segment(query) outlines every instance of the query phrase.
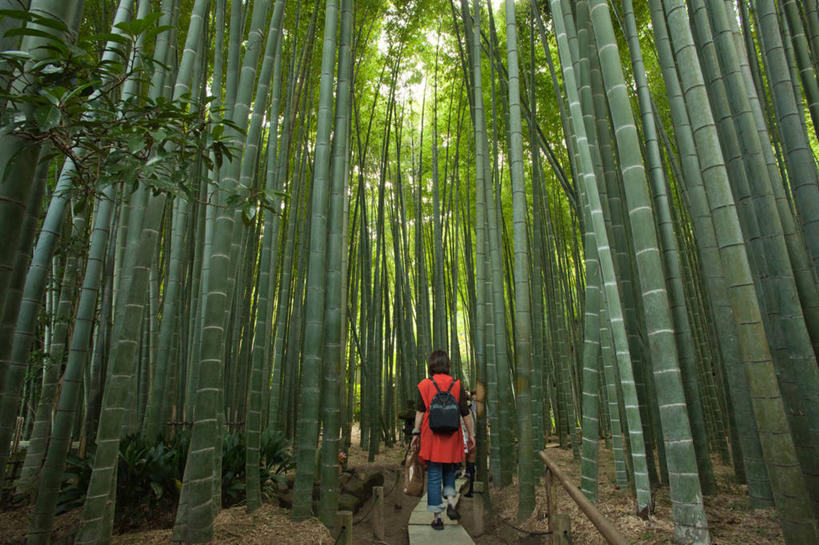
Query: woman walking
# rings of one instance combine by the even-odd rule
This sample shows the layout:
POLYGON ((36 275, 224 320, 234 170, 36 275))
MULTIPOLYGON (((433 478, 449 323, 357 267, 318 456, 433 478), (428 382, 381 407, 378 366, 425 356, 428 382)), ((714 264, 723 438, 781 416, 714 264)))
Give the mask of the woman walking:
POLYGON ((455 472, 464 457, 463 434, 460 424, 461 417, 466 427, 468 449, 472 450, 475 445, 473 419, 467 403, 468 398, 461 383, 450 376, 450 359, 444 350, 436 350, 428 358, 428 371, 430 376, 419 383, 412 443, 412 448, 420 448, 419 457, 427 465, 427 510, 433 513, 432 529, 443 530, 444 525, 440 515, 445 509, 451 521, 460 518, 455 505, 455 472))

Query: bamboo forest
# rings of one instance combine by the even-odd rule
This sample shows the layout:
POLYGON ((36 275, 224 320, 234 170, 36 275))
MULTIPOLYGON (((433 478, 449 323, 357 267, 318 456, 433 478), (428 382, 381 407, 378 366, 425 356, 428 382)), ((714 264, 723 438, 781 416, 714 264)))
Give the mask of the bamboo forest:
POLYGON ((819 525, 819 0, 0 0, 0 543, 483 544, 818 544, 819 525), (425 499, 402 493, 421 382, 432 373, 431 353, 446 351, 452 376, 470 393, 476 446, 468 490, 459 484, 460 519, 432 533, 425 499))

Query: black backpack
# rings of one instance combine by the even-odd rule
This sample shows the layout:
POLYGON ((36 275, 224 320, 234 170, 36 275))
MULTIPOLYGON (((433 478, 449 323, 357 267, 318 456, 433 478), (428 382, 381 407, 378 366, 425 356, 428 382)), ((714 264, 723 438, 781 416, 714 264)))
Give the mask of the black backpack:
POLYGON ((431 379, 438 393, 432 399, 430 403, 428 420, 430 429, 434 432, 439 433, 451 433, 459 429, 460 425, 460 413, 458 403, 451 390, 456 381, 454 379, 446 391, 442 391, 432 377, 431 379))

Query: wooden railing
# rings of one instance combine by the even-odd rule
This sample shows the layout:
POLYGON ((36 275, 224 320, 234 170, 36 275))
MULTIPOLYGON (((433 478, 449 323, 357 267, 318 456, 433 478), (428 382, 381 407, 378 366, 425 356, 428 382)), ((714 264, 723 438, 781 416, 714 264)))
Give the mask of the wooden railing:
POLYGON ((552 523, 558 518, 553 516, 557 511, 554 496, 554 477, 558 481, 581 510, 594 525, 610 545, 629 545, 629 541, 625 538, 609 520, 605 518, 577 487, 570 483, 554 462, 548 458, 546 451, 540 451, 539 456, 546 465, 547 508, 549 513, 550 529, 555 535, 560 535, 561 530, 552 523))

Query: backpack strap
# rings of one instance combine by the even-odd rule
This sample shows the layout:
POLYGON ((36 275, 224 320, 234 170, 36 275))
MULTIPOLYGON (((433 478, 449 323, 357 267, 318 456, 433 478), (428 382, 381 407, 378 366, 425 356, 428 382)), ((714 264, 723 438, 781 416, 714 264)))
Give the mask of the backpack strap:
MULTIPOLYGON (((438 386, 434 379, 435 378, 430 377, 430 380, 433 384, 438 392, 438 393, 442 393, 442 391, 438 386)), ((451 389, 451 386, 450 387, 451 389)))
MULTIPOLYGON (((457 380, 453 379, 448 389, 447 388, 447 393, 451 393, 451 390, 455 383, 458 382, 457 380)), ((437 385, 436 386, 437 388, 437 385)), ((439 391, 440 393, 440 390, 439 391)))

